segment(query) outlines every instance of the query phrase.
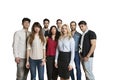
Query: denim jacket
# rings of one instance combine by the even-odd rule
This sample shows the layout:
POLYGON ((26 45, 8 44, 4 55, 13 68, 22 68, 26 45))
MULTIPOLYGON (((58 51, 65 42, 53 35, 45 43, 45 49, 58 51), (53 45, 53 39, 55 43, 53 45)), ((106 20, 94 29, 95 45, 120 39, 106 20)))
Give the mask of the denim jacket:
POLYGON ((78 32, 76 31, 73 36, 73 37, 75 41, 75 51, 79 51, 80 45, 81 36, 83 36, 78 32))

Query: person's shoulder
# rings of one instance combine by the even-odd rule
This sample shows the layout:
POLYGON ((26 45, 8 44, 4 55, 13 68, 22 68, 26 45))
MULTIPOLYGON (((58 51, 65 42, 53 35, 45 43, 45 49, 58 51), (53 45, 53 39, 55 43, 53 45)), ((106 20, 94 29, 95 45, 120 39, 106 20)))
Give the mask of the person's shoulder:
POLYGON ((16 30, 14 34, 19 34, 23 31, 21 30, 17 30, 17 32, 16 30))
POLYGON ((28 35, 32 34, 32 32, 28 31, 28 35))
POLYGON ((88 30, 88 32, 92 33, 96 33, 92 30, 88 30))
POLYGON ((80 34, 77 30, 75 33, 77 33, 75 34, 81 36, 81 32, 80 34))
POLYGON ((90 30, 89 30, 88 34, 89 33, 88 35, 93 39, 96 39, 97 37, 96 33, 94 31, 90 30))
POLYGON ((28 33, 31 33, 29 30, 28 33))
POLYGON ((71 36, 70 41, 74 41, 74 38, 72 37, 71 36))
POLYGON ((51 38, 52 37, 48 36, 47 40, 51 40, 51 38))

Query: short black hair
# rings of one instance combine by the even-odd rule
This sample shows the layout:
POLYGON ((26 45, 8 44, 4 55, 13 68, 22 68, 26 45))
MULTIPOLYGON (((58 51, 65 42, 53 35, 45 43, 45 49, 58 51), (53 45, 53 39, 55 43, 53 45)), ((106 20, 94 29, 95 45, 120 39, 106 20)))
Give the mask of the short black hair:
POLYGON ((46 18, 43 20, 43 23, 45 23, 45 21, 51 22, 50 21, 50 20, 46 18))
POLYGON ((78 25, 84 24, 82 25, 87 25, 86 21, 83 20, 78 23, 78 25))
POLYGON ((71 20, 70 25, 73 23, 75 23, 75 25, 78 24, 74 21, 72 21, 71 20))
POLYGON ((30 23, 32 21, 28 18, 23 18, 22 21, 23 24, 26 20, 27 21, 30 23))
POLYGON ((59 20, 60 21, 62 22, 62 20, 61 19, 57 19, 56 22, 57 24, 59 20))

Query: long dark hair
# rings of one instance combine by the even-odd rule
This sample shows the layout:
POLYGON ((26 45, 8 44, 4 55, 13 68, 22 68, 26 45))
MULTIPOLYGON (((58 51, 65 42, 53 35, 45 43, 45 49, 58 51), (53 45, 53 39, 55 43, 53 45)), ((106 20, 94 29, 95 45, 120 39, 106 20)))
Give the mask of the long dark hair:
POLYGON ((39 35, 40 40, 41 38, 41 43, 42 41, 44 45, 45 41, 42 30, 42 27, 39 22, 34 22, 34 24, 32 26, 31 32, 32 32, 29 37, 29 42, 31 46, 35 36, 35 32, 34 28, 36 27, 40 28, 39 35))
POLYGON ((59 38, 60 34, 57 29, 55 25, 51 26, 49 33, 49 37, 52 38, 52 28, 55 28, 56 29, 55 40, 57 41, 59 38))

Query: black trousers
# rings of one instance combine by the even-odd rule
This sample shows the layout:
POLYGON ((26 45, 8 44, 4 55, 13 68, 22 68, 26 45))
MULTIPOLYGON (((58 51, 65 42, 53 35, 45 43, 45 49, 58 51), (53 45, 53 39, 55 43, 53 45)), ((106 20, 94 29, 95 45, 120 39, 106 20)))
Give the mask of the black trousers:
POLYGON ((47 74, 48 80, 57 80, 58 76, 58 70, 59 69, 55 68, 55 56, 47 56, 46 59, 47 60, 46 63, 47 74))

